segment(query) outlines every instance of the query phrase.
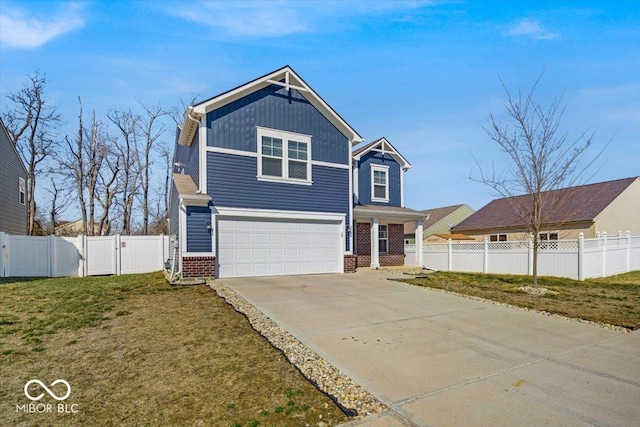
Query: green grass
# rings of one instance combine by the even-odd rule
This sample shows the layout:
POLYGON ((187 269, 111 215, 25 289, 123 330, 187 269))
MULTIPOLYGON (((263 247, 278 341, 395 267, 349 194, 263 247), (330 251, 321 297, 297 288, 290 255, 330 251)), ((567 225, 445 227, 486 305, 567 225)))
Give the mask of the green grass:
MULTIPOLYGON (((206 286, 170 287, 160 273, 140 275, 81 278, 38 279, 0 279, 0 378, 4 379, 0 392, 0 424, 69 426, 78 425, 146 425, 161 426, 194 425, 283 426, 316 425, 319 418, 328 426, 349 420, 338 407, 299 373, 284 356, 253 330, 244 316, 238 313, 206 286), (48 384, 58 378, 66 379, 72 387, 72 393, 65 403, 78 405, 79 413, 59 415, 16 413, 15 405, 27 404, 23 389, 26 381, 37 378, 48 384)), ((57 404, 52 398, 46 396, 39 402, 57 404)))
POLYGON ((589 279, 582 282, 564 278, 550 277, 538 277, 538 286, 553 291, 546 295, 537 296, 524 292, 518 288, 532 284, 529 276, 439 272, 430 274, 424 278, 401 280, 410 284, 445 290, 467 295, 480 297, 521 307, 554 313, 570 317, 619 326, 633 330, 640 329, 640 271, 634 271, 626 274, 599 279, 589 279))

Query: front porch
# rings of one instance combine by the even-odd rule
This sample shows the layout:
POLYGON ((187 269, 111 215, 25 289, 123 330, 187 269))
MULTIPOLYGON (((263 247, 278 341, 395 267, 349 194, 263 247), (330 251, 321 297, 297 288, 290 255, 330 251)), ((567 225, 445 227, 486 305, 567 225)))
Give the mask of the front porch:
POLYGON ((429 215, 408 208, 384 206, 359 205, 354 208, 354 251, 357 267, 370 267, 374 269, 390 266, 405 266, 404 239, 404 222, 415 222, 416 241, 420 242, 416 247, 415 258, 415 265, 423 266, 422 241, 423 223, 429 215))

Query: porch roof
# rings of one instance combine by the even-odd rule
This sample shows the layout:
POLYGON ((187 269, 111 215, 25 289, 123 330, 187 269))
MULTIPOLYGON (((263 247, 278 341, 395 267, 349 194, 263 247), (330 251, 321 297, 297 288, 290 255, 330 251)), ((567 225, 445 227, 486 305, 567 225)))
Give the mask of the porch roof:
POLYGON ((196 185, 191 176, 189 175, 174 173, 173 176, 173 180, 177 191, 182 203, 185 205, 196 206, 206 206, 212 198, 208 195, 199 193, 196 185))
POLYGON ((402 222, 411 221, 426 220, 430 214, 403 207, 368 205, 356 205, 353 211, 355 220, 377 218, 383 220, 390 220, 402 222))

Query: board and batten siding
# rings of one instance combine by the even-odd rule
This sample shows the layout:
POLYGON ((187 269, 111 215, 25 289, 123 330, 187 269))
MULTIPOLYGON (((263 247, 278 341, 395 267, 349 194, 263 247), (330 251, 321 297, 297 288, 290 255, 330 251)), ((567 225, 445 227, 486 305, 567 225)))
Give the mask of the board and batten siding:
POLYGON ((400 182, 402 170, 399 164, 389 155, 382 156, 382 154, 377 152, 369 152, 360 158, 358 169, 358 199, 360 204, 366 205, 401 206, 401 186, 400 182), (371 200, 371 164, 383 165, 389 167, 389 203, 376 202, 371 200))
POLYGON ((312 136, 312 160, 349 165, 350 161, 348 138, 344 135, 295 89, 289 92, 283 87, 271 85, 208 113, 206 118, 207 126, 207 146, 254 152, 257 151, 257 126, 312 136))
POLYGON ((14 235, 26 235, 28 231, 27 224, 27 174, 24 168, 17 152, 6 134, 2 124, 0 124, 0 231, 14 235), (19 178, 25 179, 25 204, 20 204, 19 178))
MULTIPOLYGON (((350 224, 349 211, 349 170, 317 165, 312 165, 312 185, 302 185, 287 183, 257 181, 257 158, 226 154, 209 152, 207 156, 208 171, 207 184, 214 206, 242 208, 337 213, 345 214, 345 224, 350 224)), ((349 239, 347 235, 345 246, 349 251, 349 239)))
POLYGON ((212 252, 212 246, 211 229, 207 229, 207 222, 210 226, 212 218, 210 207, 192 206, 188 206, 186 209, 186 229, 187 239, 186 248, 187 252, 212 252))

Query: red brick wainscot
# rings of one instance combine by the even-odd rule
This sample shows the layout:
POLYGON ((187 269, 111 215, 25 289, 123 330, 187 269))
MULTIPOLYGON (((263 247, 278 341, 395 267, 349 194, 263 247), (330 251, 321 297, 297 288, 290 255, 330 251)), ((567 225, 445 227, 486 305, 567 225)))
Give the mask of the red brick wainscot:
POLYGON ((356 271, 357 263, 357 256, 355 255, 346 254, 345 256, 344 254, 344 273, 352 273, 356 271))
MULTIPOLYGON (((388 247, 389 253, 379 253, 380 266, 400 266, 404 265, 404 224, 388 224, 388 247)), ((370 267, 371 263, 371 247, 370 232, 371 227, 370 223, 357 223, 357 267, 370 267)))
POLYGON ((199 256, 193 257, 183 256, 182 261, 182 277, 187 278, 194 278, 215 277, 216 269, 216 261, 215 257, 209 256, 199 256))

